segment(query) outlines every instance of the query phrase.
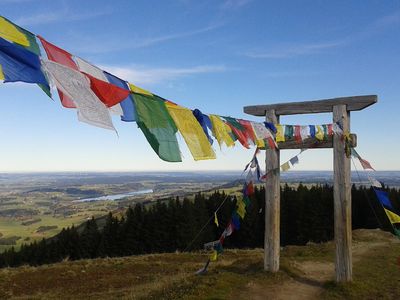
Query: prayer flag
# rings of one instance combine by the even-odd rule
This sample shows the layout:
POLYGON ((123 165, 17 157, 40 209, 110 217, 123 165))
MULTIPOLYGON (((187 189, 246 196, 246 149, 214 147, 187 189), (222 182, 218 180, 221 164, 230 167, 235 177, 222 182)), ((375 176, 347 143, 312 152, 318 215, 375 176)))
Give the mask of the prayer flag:
POLYGON ((243 219, 245 215, 246 211, 245 209, 246 205, 245 204, 242 200, 241 198, 239 201, 238 199, 237 208, 237 214, 243 219))
POLYGON ((337 122, 333 124, 332 127, 333 133, 337 134, 339 135, 343 133, 343 131, 338 122, 337 122))
POLYGON ((48 72, 53 78, 58 89, 62 91, 65 95, 74 100, 74 102, 78 110, 78 119, 83 122, 96 126, 115 131, 110 114, 106 106, 101 102, 90 88, 90 84, 86 76, 80 72, 52 61, 43 61, 44 66, 48 72))
POLYGON ((294 128, 294 134, 295 140, 299 143, 301 143, 302 139, 301 134, 301 127, 299 125, 295 125, 294 128))
POLYGON ((281 165, 281 170, 284 172, 289 170, 290 168, 289 162, 287 162, 281 165))
POLYGON ((388 217, 388 218, 392 224, 399 223, 400 223, 400 216, 389 210, 385 208, 385 212, 388 217))
POLYGON ((365 169, 370 169, 375 170, 368 161, 363 159, 360 157, 359 156, 359 160, 364 170, 365 169))
POLYGON ((137 85, 135 85, 131 83, 129 83, 130 90, 134 93, 146 95, 151 96, 153 96, 153 94, 148 91, 136 86, 137 85))
POLYGON ((239 141, 245 148, 249 149, 250 147, 249 143, 248 145, 248 140, 247 136, 244 131, 244 128, 236 119, 228 117, 223 117, 226 121, 227 124, 231 129, 233 133, 239 141))
POLYGON ((41 69, 41 65, 39 57, 35 54, 21 46, 9 42, 2 38, 0 38, 0 64, 2 67, 2 72, 4 75, 4 82, 15 82, 19 81, 29 83, 35 83, 42 84, 48 86, 47 80, 44 74, 41 69))
POLYGON ((324 139, 324 133, 321 127, 322 126, 317 125, 317 127, 316 125, 317 131, 315 135, 316 138, 321 141, 324 139))
POLYGON ((295 156, 291 158, 290 161, 290 162, 292 165, 293 166, 299 162, 298 156, 295 156))
POLYGON ((264 122, 265 127, 269 129, 271 132, 276 133, 277 131, 277 130, 276 126, 272 123, 268 122, 264 122))
POLYGON ((256 141, 256 145, 260 148, 264 147, 267 148, 267 144, 268 142, 268 146, 271 147, 271 145, 269 145, 268 139, 272 139, 274 137, 273 136, 269 130, 264 125, 264 124, 256 122, 250 122, 252 127, 255 134, 256 141))
POLYGON ((181 162, 181 157, 180 152, 176 136, 177 128, 166 107, 164 101, 156 96, 152 96, 140 94, 133 94, 137 116, 137 123, 139 127, 143 132, 147 140, 153 149, 162 160, 173 162, 181 162))
POLYGON ((378 188, 382 188, 382 184, 379 181, 372 177, 368 176, 369 180, 370 181, 372 186, 378 188))
POLYGON ((333 135, 333 124, 329 124, 327 125, 328 127, 328 135, 331 136, 333 135))
POLYGON ((129 90, 121 88, 117 86, 96 78, 95 77, 85 73, 84 73, 89 79, 91 88, 98 97, 107 107, 111 107, 119 103, 127 97, 129 96, 130 92, 129 90))
POLYGON ((74 57, 76 64, 81 72, 84 73, 89 74, 89 75, 98 79, 106 82, 108 81, 106 76, 104 72, 99 68, 80 58, 81 57, 74 56, 74 57))
POLYGON ((239 230, 240 228, 240 221, 239 217, 235 211, 232 215, 231 223, 233 227, 235 230, 239 230))
POLYGON ((392 210, 394 210, 394 209, 389 199, 388 194, 386 191, 378 190, 379 189, 374 189, 376 195, 381 204, 386 207, 392 210))
POLYGON ((184 139, 194 159, 194 160, 198 160, 215 159, 216 157, 214 152, 202 128, 193 115, 191 110, 177 105, 173 105, 166 103, 167 109, 184 139))
POLYGON ((212 126, 212 132, 214 136, 218 142, 220 146, 221 147, 224 142, 227 147, 232 147, 235 145, 233 140, 230 134, 232 132, 230 128, 227 124, 223 122, 219 116, 215 115, 209 115, 210 118, 212 126))
POLYGON ((0 26, 1 30, 0 33, 0 37, 1 37, 10 41, 18 44, 25 47, 29 47, 30 46, 30 42, 26 35, 22 32, 19 30, 18 26, 13 23, 7 19, 1 16, 0 17, 0 26))
POLYGON ((285 125, 285 130, 284 132, 285 140, 290 140, 292 139, 294 134, 293 127, 292 125, 285 125))
POLYGON ((195 117, 201 126, 211 145, 213 144, 213 140, 210 136, 208 132, 208 129, 212 130, 212 126, 210 118, 206 115, 201 112, 200 110, 196 109, 192 112, 195 117))
POLYGON ((218 228, 219 226, 219 222, 218 221, 217 214, 218 213, 214 212, 214 223, 215 223, 218 228))
POLYGON ((309 125, 309 133, 311 138, 315 138, 316 137, 315 134, 316 134, 315 131, 315 126, 313 125, 309 125))
POLYGON ((233 232, 234 229, 231 222, 229 222, 229 223, 225 230, 224 229, 224 233, 223 233, 225 237, 230 236, 233 232))
POLYGON ((256 143, 256 136, 253 128, 250 121, 244 120, 239 119, 238 122, 242 125, 244 129, 242 131, 246 137, 248 142, 251 142, 254 146, 256 143))
MULTIPOLYGON (((44 48, 49 60, 53 61, 60 64, 75 70, 79 72, 79 70, 76 64, 73 60, 71 54, 64 50, 50 43, 40 36, 38 36, 44 48)), ((67 108, 76 108, 74 101, 64 94, 58 90, 59 95, 62 105, 67 108)))
POLYGON ((301 139, 304 140, 308 138, 309 137, 310 127, 308 126, 300 126, 300 131, 301 139))
MULTIPOLYGON (((121 106, 123 113, 122 115, 121 113, 121 120, 127 122, 131 122, 136 121, 136 114, 133 97, 130 93, 125 99, 120 102, 120 106, 121 106)), ((129 89, 129 87, 127 83, 123 80, 107 72, 104 72, 105 75, 107 79, 107 81, 114 85, 124 89, 129 89)))
POLYGON ((275 127, 276 125, 276 137, 275 139, 277 143, 279 142, 283 142, 285 141, 284 130, 283 126, 285 125, 276 124, 275 127))
POLYGON ((210 261, 217 261, 218 256, 218 252, 215 250, 214 249, 210 257, 210 261))

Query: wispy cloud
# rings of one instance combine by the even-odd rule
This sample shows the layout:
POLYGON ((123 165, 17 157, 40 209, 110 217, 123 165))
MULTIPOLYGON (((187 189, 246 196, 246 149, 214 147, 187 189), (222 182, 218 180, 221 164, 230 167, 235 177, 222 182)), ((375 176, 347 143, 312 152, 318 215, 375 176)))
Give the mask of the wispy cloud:
POLYGON ((297 56, 304 55, 314 54, 331 48, 335 48, 344 44, 346 41, 333 41, 335 42, 316 43, 312 44, 284 45, 276 46, 272 49, 261 51, 254 51, 245 53, 245 55, 251 58, 272 58, 270 59, 279 58, 289 58, 297 56))
POLYGON ((228 9, 226 10, 233 9, 237 9, 242 7, 248 4, 254 0, 226 0, 222 3, 221 8, 224 9, 228 9))
POLYGON ((294 44, 282 44, 274 46, 268 49, 260 50, 254 50, 244 53, 245 56, 252 58, 279 59, 290 58, 305 55, 317 54, 330 49, 346 46, 359 41, 369 38, 394 25, 400 24, 400 11, 397 11, 391 14, 381 17, 370 24, 363 30, 338 40, 326 41, 312 43, 294 44))
POLYGON ((202 65, 186 68, 151 68, 134 66, 128 67, 111 66, 103 65, 101 68, 123 79, 139 85, 143 84, 145 85, 169 81, 179 78, 198 74, 213 73, 223 72, 227 70, 226 66, 220 65, 202 65))
MULTIPOLYGON (((21 17, 16 20, 16 23, 22 26, 37 25, 42 24, 46 24, 58 22, 68 22, 84 20, 95 18, 110 14, 111 12, 110 10, 104 11, 99 11, 84 13, 73 13, 69 11, 65 10, 60 12, 49 12, 32 15, 21 17)), ((14 0, 17 1, 22 1, 20 0, 14 0)))
MULTIPOLYGON (((194 30, 149 37, 131 37, 128 41, 124 41, 123 43, 117 41, 104 44, 103 42, 105 38, 104 37, 93 39, 90 42, 90 37, 84 36, 86 37, 74 36, 76 41, 75 44, 74 51, 86 53, 91 54, 99 54, 131 49, 137 49, 144 48, 171 41, 176 40, 182 39, 190 37, 211 31, 220 27, 225 24, 221 22, 214 24, 201 28, 195 29, 194 30)), ((107 40, 111 40, 108 37, 107 40)))

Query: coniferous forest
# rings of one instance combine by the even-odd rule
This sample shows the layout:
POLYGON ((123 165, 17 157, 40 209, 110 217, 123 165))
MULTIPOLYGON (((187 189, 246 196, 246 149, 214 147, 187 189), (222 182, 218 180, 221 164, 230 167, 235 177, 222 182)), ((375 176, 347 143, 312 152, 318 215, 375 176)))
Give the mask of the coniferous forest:
MULTIPOLYGON (((107 216, 105 224, 100 230, 95 219, 90 220, 78 228, 74 227, 63 229, 56 237, 22 246, 17 252, 12 248, 0 254, 0 267, 8 266, 12 267, 25 264, 36 265, 58 262, 66 259, 75 260, 87 258, 124 256, 140 254, 199 250, 205 243, 218 239, 227 224, 236 205, 236 198, 217 191, 207 197, 201 193, 195 195, 194 200, 176 198, 157 202, 146 206, 138 204, 128 209, 123 217, 114 217, 111 213, 107 216), (213 212, 227 198, 218 213, 219 228, 214 222, 213 212), (193 240, 206 223, 208 224, 197 238, 193 240)), ((309 242, 323 242, 333 239, 334 232, 333 215, 333 190, 331 186, 323 185, 308 187, 300 184, 296 189, 285 184, 281 189, 281 245, 303 245, 309 242)), ((262 187, 256 189, 240 229, 225 240, 224 248, 248 248, 263 247, 264 239, 264 207, 265 191, 262 187)), ((391 226, 372 189, 352 186, 352 217, 353 229, 364 228, 381 228, 391 232, 391 226)), ((389 195, 395 208, 399 211, 400 190, 389 189, 389 195)))

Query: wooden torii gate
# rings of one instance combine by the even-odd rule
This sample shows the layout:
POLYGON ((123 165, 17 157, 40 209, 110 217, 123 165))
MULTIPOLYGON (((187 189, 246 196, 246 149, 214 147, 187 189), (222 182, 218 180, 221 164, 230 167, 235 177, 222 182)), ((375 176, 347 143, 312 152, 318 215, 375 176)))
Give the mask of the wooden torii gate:
MULTIPOLYGON (((280 247, 280 149, 288 149, 327 148, 333 148, 334 176, 334 230, 336 254, 335 261, 336 282, 352 281, 352 255, 351 251, 352 237, 351 206, 351 175, 350 158, 345 155, 345 140, 336 134, 325 141, 319 141, 311 138, 299 143, 295 141, 286 141, 278 144, 279 149, 266 149, 266 172, 270 174, 266 180, 265 211, 264 263, 264 270, 274 272, 279 271, 280 247), (276 169, 276 172, 269 172, 276 169)), ((377 102, 377 95, 366 95, 311 101, 249 106, 244 107, 245 113, 257 116, 265 116, 267 121, 278 125, 280 116, 287 115, 323 113, 333 112, 333 123, 339 122, 345 134, 350 132, 350 111, 361 110, 377 102)), ((351 146, 356 147, 356 135, 351 134, 351 146)))

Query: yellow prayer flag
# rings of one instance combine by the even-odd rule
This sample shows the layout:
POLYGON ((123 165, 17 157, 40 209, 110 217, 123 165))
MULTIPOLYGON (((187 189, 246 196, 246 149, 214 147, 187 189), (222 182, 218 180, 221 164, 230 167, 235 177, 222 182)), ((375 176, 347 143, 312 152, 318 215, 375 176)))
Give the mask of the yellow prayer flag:
POLYGON ((210 256, 210 261, 216 261, 218 257, 218 253, 215 249, 212 254, 210 256))
POLYGON ((317 131, 315 135, 315 136, 317 139, 322 141, 324 138, 324 134, 322 129, 321 126, 317 125, 316 126, 317 131))
POLYGON ((215 211, 214 216, 214 221, 217 227, 219 227, 219 222, 218 221, 217 214, 215 211))
POLYGON ((184 139, 194 159, 194 160, 198 160, 215 159, 216 157, 210 143, 201 126, 193 115, 192 111, 186 108, 166 102, 166 106, 171 116, 184 139))
POLYGON ((284 142, 285 140, 284 132, 284 128, 283 125, 277 124, 275 126, 277 130, 276 135, 276 142, 284 142))
POLYGON ((148 91, 134 85, 135 84, 128 83, 130 90, 135 93, 147 95, 152 96, 154 95, 148 91))
POLYGON ((239 216, 243 219, 246 213, 246 209, 245 208, 246 206, 242 199, 241 198, 238 202, 237 208, 237 212, 239 216))
POLYGON ((209 115, 212 125, 212 131, 214 136, 217 140, 220 146, 221 147, 223 143, 225 143, 227 147, 233 147, 235 144, 230 134, 232 131, 228 125, 223 122, 219 116, 215 115, 209 115))
POLYGON ((4 80, 5 76, 4 78, 4 74, 2 70, 2 66, 0 64, 0 80, 4 80))
POLYGON ((396 223, 400 223, 400 216, 394 213, 387 209, 385 209, 385 213, 386 213, 389 219, 392 224, 396 223))
POLYGON ((282 165, 281 166, 281 170, 284 172, 289 170, 290 168, 290 166, 288 162, 287 162, 282 165))
POLYGON ((10 41, 26 47, 30 47, 30 43, 27 37, 21 32, 11 23, 6 19, 2 17, 0 17, 0 37, 4 38, 10 41))

